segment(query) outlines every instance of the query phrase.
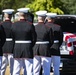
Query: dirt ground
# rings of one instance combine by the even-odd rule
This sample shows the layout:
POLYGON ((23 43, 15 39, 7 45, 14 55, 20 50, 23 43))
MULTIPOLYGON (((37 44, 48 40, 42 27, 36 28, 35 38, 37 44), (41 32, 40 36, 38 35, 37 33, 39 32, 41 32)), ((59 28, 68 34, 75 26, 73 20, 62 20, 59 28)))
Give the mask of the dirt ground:
POLYGON ((5 75, 9 75, 9 70, 10 72, 9 67, 9 65, 6 70, 6 71, 5 75))
MULTIPOLYGON (((5 75, 10 75, 10 70, 8 65, 5 73, 5 75)), ((21 70, 20 75, 23 75, 23 70, 21 70)))

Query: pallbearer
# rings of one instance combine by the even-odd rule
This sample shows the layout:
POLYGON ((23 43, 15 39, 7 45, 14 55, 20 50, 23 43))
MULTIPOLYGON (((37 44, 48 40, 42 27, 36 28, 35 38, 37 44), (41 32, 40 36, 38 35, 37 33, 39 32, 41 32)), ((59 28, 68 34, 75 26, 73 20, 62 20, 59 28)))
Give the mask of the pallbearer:
POLYGON ((60 61, 60 49, 59 49, 63 41, 63 33, 61 28, 62 27, 56 24, 54 24, 55 18, 57 15, 56 13, 48 13, 46 14, 47 16, 47 21, 46 25, 50 27, 52 27, 53 32, 54 36, 54 42, 50 49, 52 53, 51 52, 51 56, 52 54, 51 59, 53 63, 54 71, 54 75, 60 75, 59 71, 60 61))
POLYGON ((33 49, 34 53, 33 66, 33 75, 40 75, 40 71, 41 65, 43 70, 43 75, 50 75, 50 69, 51 59, 50 55, 51 51, 50 53, 50 48, 53 43, 53 36, 52 29, 44 24, 44 22, 46 15, 47 11, 39 11, 35 13, 37 14, 35 15, 38 15, 38 25, 35 26, 35 28, 37 35, 37 40, 33 49))
POLYGON ((35 30, 34 25, 26 20, 27 16, 27 15, 29 8, 21 8, 17 10, 19 13, 19 20, 21 21, 15 22, 12 26, 12 37, 15 43, 14 46, 14 64, 13 75, 20 75, 20 71, 22 63, 23 61, 26 67, 26 69, 27 75, 32 75, 33 73, 33 52, 32 47, 34 46, 36 39, 36 34, 35 30))
POLYGON ((3 47, 3 55, 2 62, 1 71, 1 75, 5 75, 6 68, 9 62, 10 68, 10 75, 12 75, 13 67, 13 41, 11 37, 11 28, 12 24, 11 19, 12 19, 14 10, 12 9, 5 9, 1 12, 3 12, 3 20, 4 20, 2 24, 3 27, 6 35, 6 41, 3 47))

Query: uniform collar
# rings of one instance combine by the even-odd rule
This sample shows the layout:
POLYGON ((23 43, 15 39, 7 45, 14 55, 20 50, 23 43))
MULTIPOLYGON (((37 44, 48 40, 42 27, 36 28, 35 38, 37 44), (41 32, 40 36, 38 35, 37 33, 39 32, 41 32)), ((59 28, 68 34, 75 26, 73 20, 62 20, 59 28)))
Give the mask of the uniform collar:
POLYGON ((26 21, 26 19, 20 19, 20 21, 26 21))
POLYGON ((6 19, 5 21, 12 21, 10 19, 6 19))
POLYGON ((37 22, 40 24, 44 24, 44 22, 37 22))

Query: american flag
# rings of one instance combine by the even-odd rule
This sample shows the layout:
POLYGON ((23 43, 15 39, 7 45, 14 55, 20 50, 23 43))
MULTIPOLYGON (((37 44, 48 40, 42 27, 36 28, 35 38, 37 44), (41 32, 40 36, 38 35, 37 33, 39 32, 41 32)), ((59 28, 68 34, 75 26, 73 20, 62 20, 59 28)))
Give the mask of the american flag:
POLYGON ((73 55, 74 53, 74 48, 76 45, 76 34, 66 32, 62 33, 64 34, 63 41, 65 41, 67 46, 67 50, 68 50, 70 55, 73 55))

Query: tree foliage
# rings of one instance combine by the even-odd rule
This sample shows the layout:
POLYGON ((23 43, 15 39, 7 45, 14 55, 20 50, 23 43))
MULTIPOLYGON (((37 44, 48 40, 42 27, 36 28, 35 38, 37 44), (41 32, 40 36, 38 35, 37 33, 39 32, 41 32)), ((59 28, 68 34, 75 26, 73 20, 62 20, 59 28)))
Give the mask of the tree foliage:
MULTIPOLYGON (((9 9, 12 8, 15 9, 15 10, 22 7, 25 7, 26 5, 31 2, 30 0, 0 0, 0 14, 3 9, 7 9, 7 8, 9 9)), ((33 1, 33 0, 32 1, 33 1)))
POLYGON ((31 11, 35 12, 39 10, 47 10, 49 12, 54 12, 60 14, 75 14, 76 12, 76 0, 0 0, 0 12, 1 14, 2 10, 8 8, 12 8, 16 10, 19 8, 24 7, 29 7, 31 11))
POLYGON ((76 14, 76 0, 62 0, 64 4, 63 6, 67 8, 64 9, 62 10, 66 13, 64 14, 76 14))
POLYGON ((0 12, 4 9, 8 8, 12 8, 14 1, 15 0, 0 0, 0 12))
POLYGON ((59 0, 35 0, 35 1, 31 3, 33 4, 28 4, 26 7, 32 8, 30 9, 35 12, 39 10, 47 10, 48 12, 52 12, 60 14, 64 14, 65 13, 61 10, 62 4, 63 3, 59 0))

